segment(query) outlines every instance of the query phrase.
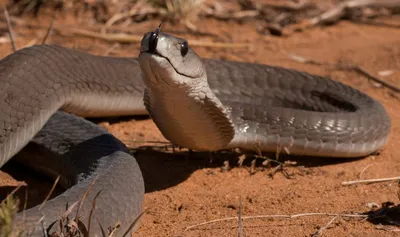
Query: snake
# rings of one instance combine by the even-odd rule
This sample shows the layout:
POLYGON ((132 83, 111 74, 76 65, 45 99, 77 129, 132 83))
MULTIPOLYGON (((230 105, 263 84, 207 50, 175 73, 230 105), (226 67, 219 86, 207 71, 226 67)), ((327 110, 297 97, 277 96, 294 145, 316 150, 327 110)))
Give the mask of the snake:
MULTIPOLYGON (((60 231, 58 221, 63 217, 92 224, 87 230, 90 236, 101 236, 104 228, 119 223, 120 228, 114 236, 121 236, 142 215, 145 187, 140 167, 126 146, 111 133, 84 118, 132 115, 149 115, 166 139, 177 145, 197 151, 216 151, 235 148, 245 151, 280 152, 292 155, 326 157, 362 157, 378 151, 387 143, 391 126, 390 117, 381 103, 361 91, 329 78, 291 69, 263 64, 215 59, 202 59, 189 45, 187 40, 161 32, 160 27, 142 36, 139 58, 98 56, 56 45, 37 45, 21 49, 0 60, 0 167, 12 159, 53 178, 60 177, 59 184, 67 189, 63 193, 44 203, 20 212, 16 215, 14 228, 21 227, 33 236, 43 236, 44 231, 60 231), (75 212, 79 219, 73 219, 75 212)), ((139 220, 131 231, 135 231, 139 224, 139 220)))

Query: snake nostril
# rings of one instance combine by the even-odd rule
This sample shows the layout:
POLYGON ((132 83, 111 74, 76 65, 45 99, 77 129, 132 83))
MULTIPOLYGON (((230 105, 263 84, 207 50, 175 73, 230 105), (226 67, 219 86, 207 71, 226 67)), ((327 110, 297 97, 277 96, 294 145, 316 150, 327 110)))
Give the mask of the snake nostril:
POLYGON ((151 53, 155 53, 156 48, 157 46, 158 40, 158 36, 157 32, 151 32, 150 38, 149 39, 149 43, 148 52, 151 53))
POLYGON ((161 29, 162 21, 160 24, 154 32, 151 32, 151 34, 149 40, 149 47, 148 52, 151 53, 155 53, 157 47, 158 41, 158 37, 161 29))

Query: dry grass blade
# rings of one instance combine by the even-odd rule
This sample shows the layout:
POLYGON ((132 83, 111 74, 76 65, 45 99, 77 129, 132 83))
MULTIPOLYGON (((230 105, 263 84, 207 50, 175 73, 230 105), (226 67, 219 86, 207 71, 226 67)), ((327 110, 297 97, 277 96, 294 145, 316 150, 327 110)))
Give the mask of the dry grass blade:
POLYGON ((101 230, 102 234, 103 237, 108 237, 108 234, 107 236, 106 232, 101 224, 101 222, 96 218, 97 221, 101 230))
POLYGON ((356 65, 340 65, 339 63, 339 68, 349 69, 354 71, 374 81, 379 83, 388 88, 398 93, 400 93, 400 88, 397 86, 393 84, 379 78, 366 71, 366 70, 356 65))
POLYGON ((195 40, 188 40, 190 45, 195 46, 202 47, 221 48, 248 48, 252 47, 252 44, 248 43, 234 43, 216 42, 205 41, 195 40))
MULTIPOLYGON (((52 29, 59 34, 63 35, 67 35, 66 33, 72 34, 76 36, 87 37, 104 40, 109 42, 126 43, 137 43, 141 42, 143 36, 132 35, 125 33, 101 33, 90 30, 82 29, 58 24, 54 24, 52 29)), ((191 46, 196 46, 200 47, 221 48, 251 48, 253 44, 247 43, 234 43, 216 42, 197 40, 188 40, 191 46)), ((43 28, 43 26, 21 20, 20 19, 12 18, 11 20, 17 24, 30 27, 43 28)))
POLYGON ((56 18, 56 11, 54 11, 50 25, 46 32, 46 34, 44 38, 43 39, 42 44, 45 44, 47 41, 54 27, 54 23, 56 18))
POLYGON ((376 26, 381 27, 393 28, 398 29, 400 28, 400 24, 395 24, 383 21, 379 21, 366 19, 363 19, 361 20, 353 22, 356 24, 372 25, 376 26))
POLYGON ((42 219, 41 224, 41 226, 43 237, 48 237, 48 235, 45 227, 44 226, 44 222, 43 221, 44 217, 40 218, 42 219))
POLYGON ((375 179, 370 179, 362 180, 346 181, 341 183, 341 185, 345 186, 350 185, 362 183, 375 183, 380 182, 395 181, 400 180, 400 176, 396 177, 385 178, 375 179))
POLYGON ((145 16, 145 15, 154 14, 165 15, 165 12, 161 9, 157 9, 146 5, 147 1, 148 0, 138 0, 131 8, 128 12, 120 12, 116 14, 115 14, 106 22, 104 26, 101 30, 102 33, 105 33, 108 28, 109 28, 118 21, 120 21, 127 18, 132 17, 136 15, 145 16))
POLYGON ((96 206, 96 200, 102 191, 101 189, 96 195, 93 200, 92 205, 92 207, 90 211, 88 223, 87 232, 90 233, 91 226, 91 222, 93 214, 93 212, 96 206))
POLYGON ((14 34, 12 28, 12 26, 9 14, 7 9, 4 5, 4 14, 6 19, 9 35, 11 43, 12 48, 14 52, 17 51, 16 44, 15 46, 14 34))
POLYGON ((130 34, 122 33, 99 33, 92 31, 82 29, 74 28, 73 28, 68 30, 70 32, 75 35, 88 37, 100 39, 107 41, 113 42, 128 43, 136 43, 141 41, 142 40, 142 36, 129 35, 130 34))
POLYGON ((76 212, 75 221, 78 221, 79 217, 79 212, 90 191, 93 186, 97 180, 98 178, 98 176, 96 176, 96 177, 89 185, 86 191, 80 201, 79 201, 80 203, 78 207, 76 212))
POLYGON ((358 65, 341 63, 332 63, 320 62, 315 60, 304 58, 304 57, 292 54, 288 54, 284 53, 286 55, 291 59, 297 62, 301 63, 317 65, 322 65, 329 66, 337 70, 351 70, 369 79, 379 83, 397 93, 400 93, 400 87, 397 86, 391 83, 372 75, 371 73, 359 66, 358 65))
MULTIPOLYGON (((70 233, 71 232, 69 227, 73 227, 75 224, 70 221, 68 217, 72 212, 75 207, 79 202, 79 200, 75 202, 71 205, 69 207, 67 202, 66 206, 66 210, 61 216, 59 219, 53 222, 46 228, 46 232, 45 235, 47 235, 54 236, 52 235, 59 236, 71 236, 70 233), (59 223, 59 231, 61 232, 56 232, 53 234, 50 233, 51 230, 55 224, 59 223), (66 227, 68 227, 68 232, 66 233, 64 233, 66 227)), ((42 219, 44 218, 43 216, 42 219)))
POLYGON ((239 202, 238 218, 238 237, 242 237, 242 229, 243 231, 242 226, 243 222, 242 219, 242 202, 240 197, 239 202))
POLYGON ((293 11, 299 11, 304 10, 310 8, 314 6, 314 4, 307 0, 299 0, 297 1, 273 1, 265 3, 265 7, 266 6, 282 10, 293 11))
POLYGON ((48 234, 51 230, 53 227, 58 221, 56 220, 57 221, 53 221, 46 229, 46 235, 48 235, 48 234))
POLYGON ((80 201, 79 199, 78 201, 76 201, 71 205, 67 208, 67 210, 65 211, 61 217, 61 219, 67 219, 68 215, 72 212, 74 208, 80 201))
POLYGON ((164 7, 167 11, 166 16, 171 19, 178 19, 184 21, 188 21, 190 17, 191 18, 193 17, 197 17, 204 3, 204 0, 167 0, 163 1, 159 1, 158 0, 160 7, 164 7))
POLYGON ((144 213, 143 211, 134 221, 129 227, 126 231, 122 236, 123 237, 127 236, 132 229, 132 228, 136 226, 143 215, 144 213))
MULTIPOLYGON (((76 229, 78 234, 79 232, 83 234, 84 237, 89 237, 89 233, 88 229, 87 229, 85 224, 80 220, 79 219, 77 223, 75 222, 73 222, 77 224, 78 225, 74 228, 76 228, 75 231, 76 229)), ((73 235, 73 237, 76 235, 77 234, 73 235)))
MULTIPOLYGON (((242 218, 243 220, 248 219, 293 219, 302 217, 319 216, 337 216, 349 218, 368 218, 368 215, 360 214, 349 214, 329 213, 299 213, 301 214, 287 215, 284 214, 280 215, 269 215, 247 216, 243 216, 242 218)), ((184 232, 194 228, 213 223, 216 223, 226 221, 238 220, 238 217, 229 217, 227 218, 222 218, 204 222, 190 226, 186 227, 184 231, 184 232)))
POLYGON ((21 187, 25 185, 25 183, 24 183, 22 184, 21 184, 15 188, 12 192, 8 194, 4 200, 0 203, 1 206, 2 204, 3 206, 4 202, 6 202, 8 198, 12 197, 21 187))
POLYGON ((52 187, 45 199, 43 201, 39 208, 39 210, 41 210, 47 201, 50 197, 53 192, 54 192, 55 188, 59 181, 60 177, 60 175, 59 175, 54 182, 52 187))
POLYGON ((214 6, 213 8, 206 6, 204 6, 202 10, 202 15, 208 17, 212 17, 216 19, 225 21, 232 20, 240 20, 246 18, 254 18, 260 15, 261 13, 259 9, 255 10, 242 10, 233 12, 225 11, 220 7, 216 7, 214 6))
POLYGON ((28 191, 29 190, 25 189, 24 203, 23 212, 23 220, 25 220, 26 215, 25 213, 26 208, 27 210, 28 200, 28 191))
POLYGON ((349 9, 361 8, 366 7, 382 7, 391 8, 400 7, 400 0, 349 0, 342 3, 318 16, 314 18, 310 21, 312 25, 324 24, 329 23, 333 23, 341 19, 347 13, 349 9))
POLYGON ((321 236, 322 232, 326 230, 330 224, 331 225, 339 216, 336 216, 334 217, 324 226, 320 228, 317 232, 310 236, 312 237, 316 237, 321 236))
MULTIPOLYGON (((111 42, 128 43, 137 43, 141 41, 143 37, 141 36, 130 35, 125 33, 110 33, 104 34, 82 29, 69 29, 70 32, 76 35, 95 38, 100 39, 111 42)), ((251 44, 245 43, 233 43, 215 42, 211 42, 195 40, 188 40, 191 46, 195 46, 202 47, 225 48, 234 48, 251 47, 251 44)))
POLYGON ((115 43, 104 52, 103 56, 109 56, 114 50, 120 46, 120 45, 119 43, 115 43))
POLYGON ((45 231, 42 227, 43 225, 44 216, 43 216, 34 224, 34 228, 30 231, 29 236, 32 236, 36 228, 38 228, 40 225, 40 228, 42 228, 42 231, 45 231))

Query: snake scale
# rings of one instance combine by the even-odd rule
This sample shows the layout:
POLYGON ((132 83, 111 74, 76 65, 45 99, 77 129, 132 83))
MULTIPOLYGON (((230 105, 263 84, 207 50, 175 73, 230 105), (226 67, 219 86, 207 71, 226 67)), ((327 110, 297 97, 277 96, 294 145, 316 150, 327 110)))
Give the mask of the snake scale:
MULTIPOLYGON (((45 204, 43 208, 34 207, 18 214, 15 223, 27 229, 36 227, 32 236, 43 236, 39 219, 45 227, 59 218, 65 210, 66 203, 72 204, 82 196, 93 181, 87 200, 91 200, 100 191, 93 214, 101 224, 110 225, 120 221, 122 230, 126 229, 143 211, 144 183, 138 164, 121 142, 106 131, 81 117, 95 117, 149 114, 165 137, 175 144, 196 150, 216 150, 234 148, 249 150, 276 151, 278 147, 291 154, 330 157, 358 157, 367 155, 379 149, 386 143, 391 125, 390 118, 381 104, 360 91, 330 79, 294 70, 258 64, 209 59, 203 60, 190 48, 186 40, 163 33, 158 29, 143 36, 139 59, 97 56, 53 45, 40 45, 22 49, 2 59, 0 65, 0 167, 13 157, 33 168, 53 177, 61 174, 60 183, 67 188, 65 192, 45 204)), ((80 209, 81 219, 85 224, 88 220, 92 202, 85 201, 80 209)), ((98 224, 94 223, 90 231, 90 236, 101 236, 101 231, 98 224)), ((119 231, 116 236, 121 236, 123 231, 119 231)))

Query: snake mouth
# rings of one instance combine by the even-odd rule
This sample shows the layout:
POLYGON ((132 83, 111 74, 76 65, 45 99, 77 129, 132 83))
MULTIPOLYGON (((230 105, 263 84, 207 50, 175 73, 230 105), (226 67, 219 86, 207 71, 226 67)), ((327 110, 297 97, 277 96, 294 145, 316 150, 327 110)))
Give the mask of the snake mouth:
POLYGON ((179 72, 174 66, 168 58, 161 55, 162 54, 156 53, 143 52, 139 54, 139 59, 143 74, 146 75, 148 82, 154 85, 165 85, 169 87, 173 86, 174 87, 185 84, 185 80, 188 76, 179 72), (153 81, 153 83, 150 82, 153 81))
MULTIPOLYGON (((150 63, 150 67, 154 73, 156 67, 161 68, 164 70, 168 67, 172 69, 177 74, 182 77, 189 78, 193 79, 198 77, 188 75, 184 73, 179 71, 179 68, 174 66, 174 64, 168 57, 164 56, 156 51, 152 52, 150 50, 142 52, 139 55, 139 59, 145 57, 147 61, 148 60, 155 63, 155 64, 150 63)), ((169 75, 173 76, 170 70, 168 70, 169 75)), ((163 78, 160 74, 159 76, 161 78, 163 78)), ((162 79, 162 80, 166 82, 164 79, 162 79)))
MULTIPOLYGON (((172 68, 174 69, 172 65, 168 60, 167 58, 160 56, 162 55, 156 54, 151 54, 150 57, 149 63, 150 69, 161 68, 160 67, 159 59, 160 60, 167 61, 172 68), (156 60, 152 60, 153 58, 154 57, 158 58, 158 60, 156 58, 156 60)), ((161 74, 158 69, 154 70, 152 70, 155 80, 156 79, 159 84, 161 80, 162 82, 166 83, 164 84, 170 85, 167 80, 165 80, 163 76, 161 74)), ((164 69, 163 67, 162 69, 164 69)), ((176 71, 175 69, 174 71, 176 71)))

